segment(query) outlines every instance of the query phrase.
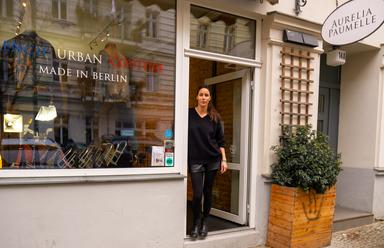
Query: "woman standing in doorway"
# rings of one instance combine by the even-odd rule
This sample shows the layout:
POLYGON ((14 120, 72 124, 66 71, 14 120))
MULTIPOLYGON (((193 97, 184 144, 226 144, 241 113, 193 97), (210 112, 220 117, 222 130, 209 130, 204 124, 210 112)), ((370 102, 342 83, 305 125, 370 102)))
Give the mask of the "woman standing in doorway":
POLYGON ((188 133, 189 137, 188 150, 188 167, 191 177, 193 192, 192 209, 193 207, 193 226, 190 235, 193 240, 199 236, 205 238, 208 232, 206 221, 210 211, 212 202, 212 192, 215 176, 218 170, 223 174, 228 169, 224 146, 224 134, 220 116, 211 102, 211 93, 207 87, 199 87, 196 98, 198 104, 193 108, 189 109, 189 124, 188 133), (204 200, 203 213, 201 213, 201 203, 204 195, 204 200))

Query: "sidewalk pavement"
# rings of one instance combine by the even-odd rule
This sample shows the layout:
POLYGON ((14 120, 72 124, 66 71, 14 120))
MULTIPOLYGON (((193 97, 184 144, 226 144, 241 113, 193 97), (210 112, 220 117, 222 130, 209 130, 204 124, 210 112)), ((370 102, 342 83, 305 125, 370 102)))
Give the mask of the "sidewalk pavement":
POLYGON ((328 248, 384 248, 384 221, 378 221, 372 224, 354 228, 346 230, 333 233, 332 241, 331 246, 327 247, 328 248))
MULTIPOLYGON (((375 223, 358 227, 345 230, 333 233, 332 237, 332 241, 331 245, 325 248, 384 248, 384 221, 377 221, 375 223)), ((267 246, 259 246, 256 248, 267 248, 267 246)))

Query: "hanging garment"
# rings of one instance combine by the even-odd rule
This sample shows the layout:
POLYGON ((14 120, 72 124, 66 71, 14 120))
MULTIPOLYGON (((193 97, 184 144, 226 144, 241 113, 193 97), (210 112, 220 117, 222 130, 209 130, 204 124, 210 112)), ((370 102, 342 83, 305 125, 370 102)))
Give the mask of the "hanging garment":
POLYGON ((9 40, 3 42, 1 50, 0 61, 0 82, 2 95, 2 99, 4 99, 3 95, 11 98, 11 105, 15 104, 19 97, 34 97, 38 90, 38 82, 47 82, 58 81, 58 77, 54 75, 45 73, 41 73, 41 68, 45 69, 47 66, 50 70, 52 67, 57 68, 57 63, 55 60, 55 52, 53 47, 49 42, 42 38, 34 31, 26 31, 9 40))

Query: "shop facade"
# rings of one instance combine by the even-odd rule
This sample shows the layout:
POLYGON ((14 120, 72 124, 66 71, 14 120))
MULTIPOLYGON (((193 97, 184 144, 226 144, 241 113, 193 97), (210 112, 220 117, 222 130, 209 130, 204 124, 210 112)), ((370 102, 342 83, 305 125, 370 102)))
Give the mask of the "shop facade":
POLYGON ((326 67, 323 54, 333 48, 323 42, 320 34, 321 24, 336 7, 335 1, 309 1, 297 16, 294 11, 295 1, 283 1, 127 0, 123 1, 61 0, 31 1, 0 1, 1 66, 0 70, 1 100, 1 121, 0 220, 0 239, 4 247, 250 247, 266 243, 270 182, 268 175, 274 160, 270 147, 278 143, 282 127, 309 124, 329 134, 334 141, 335 150, 342 153, 344 170, 339 180, 337 200, 339 205, 372 213, 377 217, 384 216, 382 191, 384 126, 382 103, 383 64, 382 29, 361 42, 346 46, 348 57, 346 64, 335 69, 326 67), (193 106, 195 90, 202 84, 209 85, 214 93, 215 104, 222 116, 230 171, 217 179, 214 191, 213 217, 220 221, 205 241, 191 241, 188 237, 188 202, 190 191, 187 169, 187 141, 188 107, 193 106), (302 41, 286 38, 288 32, 297 32, 302 41))

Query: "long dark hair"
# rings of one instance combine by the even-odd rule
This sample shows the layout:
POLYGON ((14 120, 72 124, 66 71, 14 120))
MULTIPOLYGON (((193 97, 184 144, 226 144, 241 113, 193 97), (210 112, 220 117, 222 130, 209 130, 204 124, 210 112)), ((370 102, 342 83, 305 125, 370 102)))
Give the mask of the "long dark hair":
POLYGON ((212 97, 211 90, 207 87, 209 86, 199 86, 197 91, 196 96, 198 96, 200 90, 202 89, 206 89, 208 90, 211 97, 211 101, 209 101, 208 105, 207 112, 211 120, 212 122, 213 120, 216 124, 219 120, 220 121, 221 118, 218 112, 212 103, 212 97))

